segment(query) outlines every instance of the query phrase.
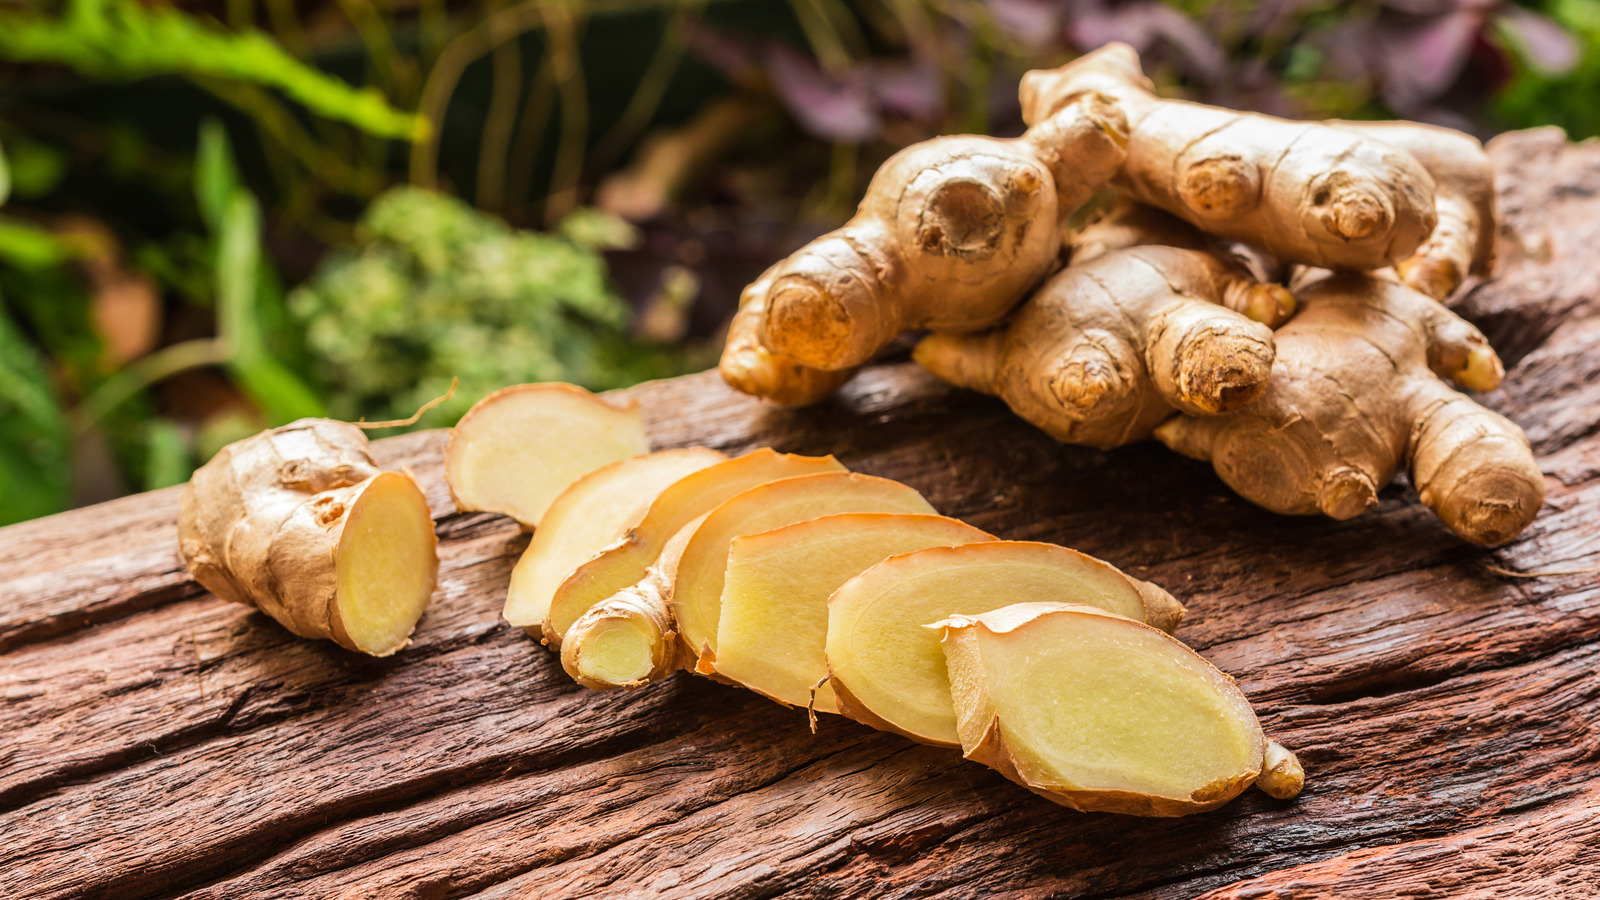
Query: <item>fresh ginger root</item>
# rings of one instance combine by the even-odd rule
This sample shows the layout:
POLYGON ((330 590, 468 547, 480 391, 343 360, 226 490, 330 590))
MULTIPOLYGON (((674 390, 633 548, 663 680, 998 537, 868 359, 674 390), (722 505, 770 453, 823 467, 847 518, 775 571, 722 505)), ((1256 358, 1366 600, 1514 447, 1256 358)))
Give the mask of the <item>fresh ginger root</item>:
POLYGON ((1381 122, 1338 121, 1329 123, 1382 141, 1410 153, 1434 179, 1437 223, 1427 240, 1412 256, 1396 263, 1397 273, 1408 286, 1442 301, 1456 290, 1468 275, 1487 275, 1494 263, 1496 234, 1493 167, 1479 140, 1448 128, 1403 121, 1381 122))
POLYGON ((1292 295, 1281 286, 1256 282, 1241 265, 1203 251, 1161 246, 1138 246, 1109 250, 1097 244, 1098 256, 1070 265, 1043 284, 999 330, 973 335, 933 333, 916 346, 914 360, 947 382, 1001 397, 1018 415, 1061 441, 1108 449, 1145 438, 1175 409, 1202 416, 1224 413, 1252 402, 1266 386, 1275 354, 1271 329, 1248 318, 1245 311, 1276 320, 1294 308, 1292 295))
POLYGON ((1326 124, 1297 122, 1157 97, 1141 70, 1137 53, 1125 44, 1111 43, 1055 70, 1034 70, 1023 77, 1021 92, 1024 120, 1030 124, 1044 122, 1086 91, 1112 98, 1127 118, 1130 135, 1125 166, 1112 183, 1119 191, 1168 211, 1214 235, 1259 245, 1281 259, 1328 268, 1371 269, 1386 267, 1412 256, 1435 225, 1434 181, 1415 157, 1386 143, 1326 124))
POLYGON ((1166 630, 1176 627, 1184 608, 1160 587, 1130 577, 1110 564, 1073 550, 1045 543, 995 541, 914 551, 887 559, 840 586, 829 600, 826 657, 839 711, 858 722, 937 746, 958 746, 957 721, 937 633, 925 626, 953 615, 975 615, 1020 602, 1066 602, 1094 607, 1166 630))
POLYGON ((368 451, 368 440, 358 426, 325 419, 304 419, 229 445, 194 473, 182 497, 178 524, 181 553, 194 578, 220 598, 260 609, 299 636, 334 640, 342 647, 375 656, 388 656, 406 645, 435 588, 438 566, 435 532, 426 498, 409 474, 380 471, 368 451))
POLYGON ((1184 644, 1147 625, 1089 607, 1048 603, 1023 603, 974 616, 958 615, 938 622, 964 757, 989 766, 1033 792, 1078 811, 1174 817, 1215 809, 1256 783, 1272 796, 1285 800, 1299 793, 1304 773, 1291 752, 1266 738, 1253 710, 1234 682, 1184 644))
POLYGON ((760 341, 760 330, 774 273, 779 268, 775 264, 742 291, 739 308, 729 325, 724 349, 719 362, 719 370, 726 383, 743 393, 763 398, 783 407, 799 407, 814 404, 829 396, 853 376, 855 369, 826 370, 807 367, 788 356, 770 351, 760 341))
MULTIPOLYGON (((986 328, 1000 318, 1055 265, 1067 217, 1115 173, 1124 161, 1125 124, 1118 111, 1092 92, 1071 99, 1016 140, 961 135, 936 138, 899 151, 877 171, 855 216, 839 229, 816 239, 778 264, 765 294, 746 301, 760 312, 759 341, 768 350, 807 368, 834 371, 860 366, 903 331, 918 328, 958 331, 986 328)), ((733 383, 739 389, 761 386, 759 381, 733 383)))
POLYGON ((1496 387, 1504 370, 1482 334, 1431 298, 1385 278, 1359 273, 1326 274, 1296 291, 1303 309, 1275 334, 1278 359, 1265 393, 1251 406, 1218 418, 1178 417, 1158 427, 1156 437, 1175 451, 1213 464, 1222 479, 1246 499, 1281 514, 1323 513, 1339 520, 1356 516, 1377 504, 1377 494, 1404 461, 1422 501, 1454 532, 1473 543, 1493 546, 1509 541, 1531 522, 1544 498, 1544 481, 1524 435, 1516 425, 1452 389, 1441 378, 1473 391, 1496 387))
POLYGON ((459 512, 482 510, 508 515, 531 531, 554 499, 578 478, 605 465, 649 452, 649 446, 637 402, 620 408, 579 387, 558 383, 536 383, 503 388, 481 399, 453 427, 445 453, 446 478, 459 512))

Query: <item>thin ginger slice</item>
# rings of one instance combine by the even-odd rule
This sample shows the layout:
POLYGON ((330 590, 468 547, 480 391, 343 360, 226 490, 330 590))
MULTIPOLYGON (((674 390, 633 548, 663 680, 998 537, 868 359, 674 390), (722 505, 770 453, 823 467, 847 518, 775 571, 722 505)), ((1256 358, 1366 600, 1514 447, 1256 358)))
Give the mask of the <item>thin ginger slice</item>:
POLYGON ((1185 645, 1152 627, 1095 608, 1055 604, 1018 604, 975 616, 953 616, 937 625, 947 663, 963 753, 1050 800, 1075 809, 1152 816, 1178 816, 1217 808, 1262 776, 1264 789, 1280 797, 1298 794, 1300 779, 1288 784, 1288 769, 1304 779, 1291 752, 1267 741, 1254 712, 1234 682, 1185 645))
POLYGON ((842 585, 829 600, 826 657, 840 712, 860 722, 934 745, 959 747, 956 717, 938 635, 923 626, 956 615, 975 615, 1020 602, 1065 602, 1092 606, 1167 630, 1177 626, 1183 607, 1160 587, 1130 577, 1103 561, 1069 549, 1046 543, 998 541, 915 551, 887 559, 842 585))
POLYGON ((503 617, 513 625, 540 631, 556 589, 581 565, 623 538, 642 519, 655 497, 679 479, 727 459, 722 453, 708 448, 685 448, 658 452, 610 464, 579 478, 550 504, 529 546, 513 570, 503 617))
POLYGON ((764 448, 716 464, 686 476, 661 491, 650 503, 647 511, 620 541, 580 566, 556 588, 541 630, 544 641, 558 647, 568 630, 586 611, 643 580, 667 543, 680 529, 731 497, 753 486, 782 478, 826 472, 842 472, 845 468, 831 457, 807 457, 780 453, 764 448))
POLYGON ((993 536, 967 524, 941 516, 876 513, 849 513, 822 517, 734 539, 730 544, 717 633, 715 671, 776 701, 826 712, 838 712, 832 689, 823 682, 828 672, 825 654, 829 597, 845 582, 888 557, 921 549, 995 540, 993 536))
POLYGON ((494 392, 476 403, 452 430, 445 454, 446 478, 457 507, 461 511, 488 511, 508 515, 527 529, 535 528, 554 499, 578 478, 605 465, 649 452, 649 445, 637 402, 618 407, 581 388, 565 383, 515 385, 494 392))

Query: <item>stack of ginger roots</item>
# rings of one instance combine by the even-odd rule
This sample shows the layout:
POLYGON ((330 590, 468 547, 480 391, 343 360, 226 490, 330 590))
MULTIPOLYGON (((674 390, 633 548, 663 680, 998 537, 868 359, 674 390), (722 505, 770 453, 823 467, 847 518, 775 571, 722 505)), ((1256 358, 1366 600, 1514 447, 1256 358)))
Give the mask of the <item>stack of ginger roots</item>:
POLYGON ((1480 545, 1504 544, 1528 525, 1542 503, 1545 484, 1519 427, 1453 389, 1492 391, 1504 370, 1482 334, 1442 304, 1469 277, 1490 272, 1496 235, 1491 164, 1477 140, 1447 129, 1408 122, 1297 122, 1156 97, 1133 49, 1113 43, 1057 69, 1028 72, 1019 90, 1027 131, 1017 139, 949 135, 908 147, 879 168, 854 218, 773 266, 745 290, 719 367, 732 387, 789 407, 821 401, 903 331, 925 330, 913 359, 949 383, 997 396, 1020 416, 1060 441, 1106 449, 1153 437, 1179 453, 1208 462, 1235 492, 1270 511, 1348 519, 1372 508, 1403 462, 1420 499, 1457 535, 1480 545), (1077 228, 1068 223, 1093 197, 1099 204, 1077 228))

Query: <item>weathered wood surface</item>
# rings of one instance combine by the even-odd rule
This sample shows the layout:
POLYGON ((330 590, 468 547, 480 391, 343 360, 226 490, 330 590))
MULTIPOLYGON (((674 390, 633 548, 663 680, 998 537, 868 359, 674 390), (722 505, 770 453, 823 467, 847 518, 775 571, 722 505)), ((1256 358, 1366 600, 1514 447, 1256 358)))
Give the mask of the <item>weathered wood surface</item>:
POLYGON ((1595 897, 1600 890, 1600 590, 1593 574, 1507 580, 1488 569, 1569 570, 1600 564, 1600 149, 1544 132, 1504 137, 1495 148, 1508 227, 1503 273, 1463 302, 1516 367, 1488 402, 1526 426, 1550 481, 1549 505, 1525 537, 1495 552, 1456 541, 1397 484, 1374 513, 1349 523, 1275 517, 1232 497, 1207 469, 1149 445, 1106 454, 1056 446, 986 398, 947 390, 906 365, 869 370, 836 404, 792 414, 761 408, 705 375, 638 387, 656 444, 835 452, 853 469, 909 481, 942 510, 1009 538, 1051 539, 1106 558, 1181 595, 1192 612, 1178 634, 1239 680, 1271 731, 1299 752, 1309 774, 1305 795, 1286 803, 1252 792, 1218 812, 1174 821, 1077 814, 1051 805, 958 756, 829 717, 812 737, 803 713, 687 674, 638 693, 590 693, 571 684, 550 654, 496 616, 510 568, 527 539, 500 517, 454 514, 441 482, 437 431, 379 442, 383 462, 416 471, 441 517, 442 585, 409 650, 380 662, 293 637, 264 617, 214 599, 186 578, 174 542, 175 491, 144 495, 0 530, 0 897, 771 897, 1048 895, 1082 897, 1595 897))

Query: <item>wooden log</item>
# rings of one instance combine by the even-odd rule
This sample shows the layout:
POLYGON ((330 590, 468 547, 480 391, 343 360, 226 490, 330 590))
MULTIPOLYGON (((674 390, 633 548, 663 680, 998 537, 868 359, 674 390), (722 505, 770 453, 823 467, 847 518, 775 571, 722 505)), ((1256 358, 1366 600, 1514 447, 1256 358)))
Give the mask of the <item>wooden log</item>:
POLYGON ((1286 803, 1252 792, 1217 812, 1173 821, 1072 813, 959 758, 829 716, 813 737, 802 712, 688 674, 637 693, 593 693, 572 685, 551 653, 497 618, 510 568, 528 540, 506 518, 454 512, 441 478, 438 431, 378 441, 380 462, 417 473, 441 522, 441 587, 409 650, 379 661, 294 637, 262 615, 218 601, 187 579, 175 543, 176 490, 155 492, 0 530, 0 897, 701 897, 836 896, 1295 897, 1592 897, 1600 880, 1600 678, 1600 582, 1592 573, 1511 579, 1493 570, 1579 570, 1600 561, 1600 146, 1567 144, 1557 131, 1529 131, 1494 142, 1505 228, 1499 276, 1469 289, 1459 305, 1517 365, 1486 402, 1526 427, 1548 477, 1550 501, 1530 530, 1509 547, 1485 552, 1455 539, 1397 483, 1374 512, 1346 523, 1274 516, 1233 497, 1207 468, 1148 444, 1108 453, 1059 447, 987 398, 948 389, 908 365, 870 368, 835 401, 798 413, 775 410, 726 390, 711 373, 637 387, 655 445, 836 453, 851 468, 912 483, 939 509, 1008 538, 1054 540, 1102 557, 1174 591, 1191 609, 1178 635, 1237 678, 1274 735, 1299 751, 1309 776, 1305 795, 1286 803))

